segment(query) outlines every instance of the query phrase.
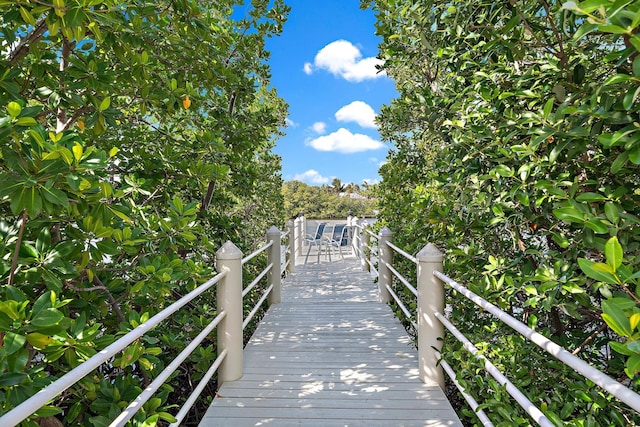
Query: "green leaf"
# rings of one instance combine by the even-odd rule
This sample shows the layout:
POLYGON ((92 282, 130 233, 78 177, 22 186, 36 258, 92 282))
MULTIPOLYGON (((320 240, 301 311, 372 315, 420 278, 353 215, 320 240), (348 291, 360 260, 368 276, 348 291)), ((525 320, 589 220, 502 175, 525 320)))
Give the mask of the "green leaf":
POLYGON ((604 234, 608 233, 608 226, 598 219, 594 218, 589 220, 585 223, 585 226, 589 228, 598 234, 604 234))
POLYGON ((43 187, 42 190, 42 194, 46 200, 53 204, 65 207, 69 207, 69 201, 66 193, 61 190, 55 188, 51 188, 43 187))
POLYGON ((36 126, 38 122, 33 118, 31 117, 21 117, 17 119, 15 124, 18 126, 22 126, 29 127, 36 126))
POLYGON ((36 349, 43 349, 55 342, 55 340, 51 336, 44 334, 35 332, 27 335, 26 338, 29 343, 36 349))
POLYGON ((62 321, 64 317, 62 313, 58 310, 53 308, 49 308, 41 311, 33 318, 31 320, 31 324, 39 328, 44 328, 57 325, 62 321))
POLYGON ((3 340, 3 344, 2 349, 6 356, 10 355, 16 352, 22 348, 26 342, 26 337, 22 335, 17 334, 13 332, 6 332, 3 340))
POLYGON ((591 192, 586 192, 577 195, 576 200, 580 202, 589 202, 602 201, 607 199, 606 197, 600 194, 591 192))
POLYGON ((605 245, 605 256, 608 264, 612 267, 614 272, 619 268, 622 263, 623 257, 623 251, 621 246, 616 235, 615 237, 610 238, 605 245))
POLYGON ((110 105, 110 97, 105 97, 101 102, 99 106, 99 110, 102 111, 109 109, 110 105))
POLYGON ((617 157, 610 167, 611 173, 616 174, 621 170, 629 159, 629 152, 626 151, 617 156, 617 157))
POLYGON ((628 378, 633 378, 639 371, 640 373, 640 355, 636 355, 632 356, 628 359, 627 360, 625 364, 625 373, 630 377, 628 378))
MULTIPOLYGON (((631 76, 624 74, 616 74, 612 76, 605 80, 604 84, 605 86, 617 83, 624 82, 631 80, 632 78, 631 76)), ((599 28, 602 29, 602 27, 599 28)))
POLYGON ((497 174, 504 177, 512 177, 514 174, 514 170, 509 167, 505 165, 498 165, 495 169, 496 174, 497 174))
POLYGON ((615 351, 621 354, 629 356, 632 356, 637 353, 635 353, 627 348, 627 346, 619 342, 614 341, 610 341, 612 342, 609 342, 609 346, 615 351))
POLYGON ((20 10, 20 14, 23 20, 29 25, 34 26, 36 25, 36 21, 34 17, 23 7, 21 5, 20 10))
POLYGON ((608 300, 604 300, 601 305, 603 312, 602 317, 610 328, 619 335, 629 338, 633 333, 630 327, 629 320, 620 308, 608 300))
POLYGON ((0 387, 7 387, 14 386, 18 384, 27 379, 27 375, 23 373, 3 373, 0 377, 0 387))
POLYGON ((612 268, 606 264, 596 263, 592 261, 582 258, 578 258, 578 263, 582 271, 589 277, 596 280, 611 284, 618 284, 618 281, 614 275, 609 271, 602 271, 602 268, 597 268, 603 266, 610 270, 612 268))
POLYGON ((22 109, 21 105, 16 102, 10 102, 7 106, 7 111, 10 116, 14 119, 18 117, 21 113, 22 109))
POLYGON ((611 202, 607 202, 606 204, 605 202, 605 214, 608 220, 612 223, 617 225, 619 221, 620 218, 619 213, 619 209, 615 203, 611 202))
POLYGON ((553 210, 553 213, 558 219, 570 222, 574 222, 583 223, 585 222, 585 215, 581 211, 574 207, 570 206, 553 210))

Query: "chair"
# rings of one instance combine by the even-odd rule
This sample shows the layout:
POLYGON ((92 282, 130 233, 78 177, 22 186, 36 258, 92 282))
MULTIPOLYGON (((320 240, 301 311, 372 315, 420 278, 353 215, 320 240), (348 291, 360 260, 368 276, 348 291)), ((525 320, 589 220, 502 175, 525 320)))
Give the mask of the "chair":
POLYGON ((310 251, 312 246, 318 247, 318 261, 319 259, 319 254, 321 250, 323 241, 323 234, 327 223, 318 223, 316 230, 314 234, 307 234, 305 237, 305 241, 308 246, 308 248, 305 259, 305 264, 307 263, 310 251))
POLYGON ((346 246, 348 241, 347 233, 348 229, 343 223, 342 225, 335 225, 333 228, 330 239, 326 241, 326 248, 329 260, 331 263, 331 252, 333 248, 337 248, 341 257, 344 261, 344 256, 342 252, 342 246, 346 246))

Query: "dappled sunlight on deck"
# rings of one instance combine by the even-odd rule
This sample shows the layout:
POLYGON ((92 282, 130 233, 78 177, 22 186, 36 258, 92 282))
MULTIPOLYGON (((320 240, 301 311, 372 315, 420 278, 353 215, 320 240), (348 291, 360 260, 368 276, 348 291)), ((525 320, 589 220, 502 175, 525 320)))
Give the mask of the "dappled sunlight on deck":
POLYGON ((200 426, 287 426, 310 425, 333 426, 461 426, 460 422, 438 385, 424 385, 419 378, 417 355, 413 342, 387 305, 378 301, 377 287, 352 256, 332 256, 332 263, 325 254, 312 252, 304 265, 305 256, 297 259, 296 272, 287 277, 282 286, 282 302, 271 307, 244 350, 244 375, 241 380, 223 384, 200 426))

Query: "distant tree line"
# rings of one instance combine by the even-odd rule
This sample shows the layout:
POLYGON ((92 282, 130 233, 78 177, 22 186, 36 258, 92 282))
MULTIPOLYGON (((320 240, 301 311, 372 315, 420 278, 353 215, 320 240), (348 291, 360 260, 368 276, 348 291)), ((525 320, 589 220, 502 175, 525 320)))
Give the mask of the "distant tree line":
POLYGON ((309 218, 345 218, 349 215, 361 216, 375 216, 377 207, 377 200, 373 197, 374 185, 365 184, 361 186, 353 183, 343 185, 340 179, 335 178, 330 185, 314 186, 306 184, 300 181, 288 181, 283 184, 283 190, 285 213, 288 218, 292 218, 303 215, 309 218))

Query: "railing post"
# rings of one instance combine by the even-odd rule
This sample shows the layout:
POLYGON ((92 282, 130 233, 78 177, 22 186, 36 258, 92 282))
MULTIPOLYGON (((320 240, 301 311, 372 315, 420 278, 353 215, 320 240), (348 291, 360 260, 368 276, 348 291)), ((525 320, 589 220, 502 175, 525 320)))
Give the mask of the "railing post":
POLYGON ((289 233, 287 243, 288 241, 288 257, 289 263, 287 269, 288 273, 295 273, 295 262, 296 258, 295 251, 295 232, 296 230, 294 222, 288 221, 286 225, 289 233))
POLYGON ((379 260, 378 265, 378 271, 379 275, 378 280, 379 292, 381 301, 387 303, 391 301, 391 296, 386 286, 391 286, 392 282, 391 272, 388 268, 385 263, 392 265, 393 257, 393 251, 385 243, 392 240, 393 234, 389 228, 385 227, 381 229, 379 236, 378 251, 379 260))
POLYGON ((267 232, 267 241, 273 243, 272 245, 268 250, 268 257, 267 264, 273 264, 272 268, 267 275, 268 285, 269 286, 273 285, 273 288, 269 295, 268 300, 269 304, 276 304, 281 302, 281 232, 273 225, 267 232))
POLYGON ((216 269, 221 273, 227 270, 227 275, 217 284, 217 313, 226 312, 225 316, 217 328, 217 342, 218 354, 227 349, 227 354, 219 368, 218 377, 220 382, 235 381, 243 376, 243 326, 242 277, 242 252, 231 241, 227 241, 216 253, 216 269))
POLYGON ((438 365, 438 354, 442 346, 442 339, 444 335, 444 327, 435 316, 435 312, 444 313, 444 284, 434 275, 434 271, 443 271, 443 255, 433 244, 427 244, 417 255, 418 264, 417 269, 418 299, 418 338, 419 372, 420 379, 425 383, 438 384, 444 391, 445 385, 442 367, 438 365))
POLYGON ((370 256, 370 237, 368 232, 369 223, 365 220, 362 225, 362 231, 359 238, 360 244, 360 248, 361 264, 364 271, 370 272, 370 266, 368 261, 370 256))
POLYGON ((359 237, 360 237, 358 233, 359 231, 357 227, 358 222, 359 220, 357 216, 353 216, 354 217, 351 217, 350 225, 351 223, 350 232, 350 236, 351 246, 353 251, 356 256, 358 256, 358 252, 359 247, 356 245, 359 245, 359 237))
POLYGON ((295 239, 295 252, 293 256, 294 260, 303 255, 302 254, 304 239, 305 234, 303 230, 303 221, 302 217, 298 217, 295 221, 295 228, 296 232, 295 239))

